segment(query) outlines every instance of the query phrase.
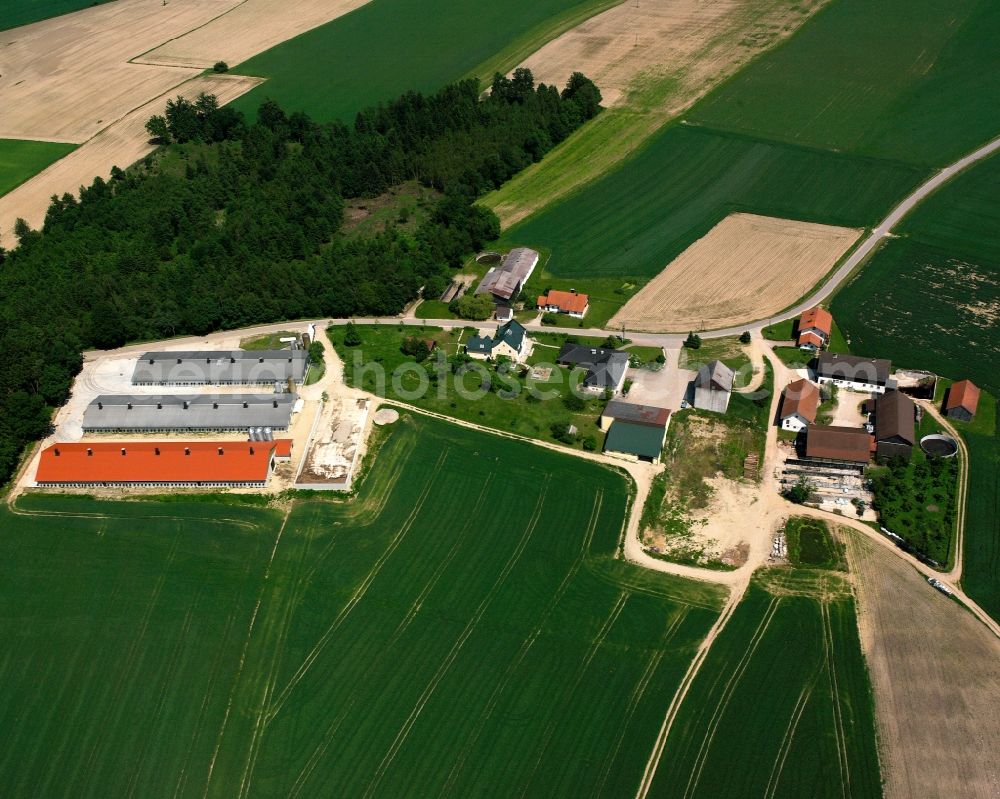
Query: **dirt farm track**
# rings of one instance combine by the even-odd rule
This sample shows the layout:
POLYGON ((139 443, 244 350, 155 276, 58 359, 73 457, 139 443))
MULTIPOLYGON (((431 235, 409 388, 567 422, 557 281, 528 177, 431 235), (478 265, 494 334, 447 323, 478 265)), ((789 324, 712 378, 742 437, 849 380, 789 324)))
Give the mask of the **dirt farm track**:
POLYGON ((222 59, 231 65, 362 5, 366 0, 171 0, 166 4, 152 0, 119 0, 4 32, 0 47, 0 138, 69 142, 83 145, 68 157, 0 199, 0 246, 13 247, 12 227, 17 217, 23 217, 34 227, 41 223, 51 195, 75 191, 98 175, 106 176, 114 164, 125 167, 152 150, 142 125, 147 117, 162 108, 168 98, 180 93, 191 97, 202 91, 216 92, 224 103, 258 85, 259 79, 234 76, 200 76, 203 70, 222 59))
POLYGON ((739 213, 726 217, 705 236, 692 244, 626 304, 609 323, 612 328, 625 324, 629 329, 647 332, 676 332, 718 328, 765 318, 789 306, 817 285, 860 236, 860 230, 739 213))

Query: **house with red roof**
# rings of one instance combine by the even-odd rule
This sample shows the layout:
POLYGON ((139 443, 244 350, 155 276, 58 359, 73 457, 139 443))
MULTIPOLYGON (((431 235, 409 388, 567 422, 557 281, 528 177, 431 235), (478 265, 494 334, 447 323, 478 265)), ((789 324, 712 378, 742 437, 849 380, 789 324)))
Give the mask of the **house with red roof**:
POLYGON ((784 392, 780 409, 780 417, 782 429, 799 432, 815 422, 820 401, 820 392, 816 385, 805 379, 800 379, 787 385, 784 392))
POLYGON ((833 318, 829 311, 817 306, 803 313, 798 322, 798 335, 797 344, 801 349, 818 350, 825 348, 829 343, 833 322, 833 318))
POLYGON ((955 382, 949 388, 944 405, 944 412, 947 417, 970 423, 974 419, 977 409, 980 396, 980 389, 968 379, 955 382))
POLYGON ((551 290, 546 294, 540 295, 537 300, 539 310, 550 313, 563 313, 576 318, 584 318, 589 308, 589 300, 588 295, 579 293, 556 290, 551 290))
POLYGON ((36 474, 36 483, 41 487, 265 487, 276 460, 288 460, 291 456, 291 439, 268 441, 127 441, 115 442, 91 441, 52 444, 42 451, 36 474))

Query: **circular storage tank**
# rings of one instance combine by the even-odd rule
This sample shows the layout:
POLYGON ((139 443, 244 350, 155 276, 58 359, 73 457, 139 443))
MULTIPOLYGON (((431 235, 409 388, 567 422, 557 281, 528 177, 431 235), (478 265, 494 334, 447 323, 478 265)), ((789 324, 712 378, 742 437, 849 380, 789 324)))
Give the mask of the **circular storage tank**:
POLYGON ((948 458, 953 457, 957 454, 958 448, 957 442, 950 436, 938 434, 933 434, 923 437, 920 441, 921 448, 928 456, 948 458))

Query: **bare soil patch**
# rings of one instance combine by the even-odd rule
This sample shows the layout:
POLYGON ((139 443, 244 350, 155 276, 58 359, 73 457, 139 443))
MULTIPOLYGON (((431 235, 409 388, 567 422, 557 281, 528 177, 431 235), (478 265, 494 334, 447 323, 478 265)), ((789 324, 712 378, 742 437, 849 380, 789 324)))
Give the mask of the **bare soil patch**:
POLYGON ((707 234, 689 247, 622 307, 609 323, 612 328, 625 323, 630 329, 654 332, 670 332, 727 327, 760 320, 791 305, 819 282, 858 238, 861 230, 739 213, 726 217, 707 234))
POLYGON ((846 534, 848 558, 857 588, 861 641, 869 664, 875 699, 886 798, 922 796, 996 797, 1000 791, 1000 767, 996 755, 1000 748, 1000 715, 997 711, 997 698, 1000 694, 1000 642, 972 614, 928 585, 924 578, 892 552, 855 532, 840 530, 846 534))
POLYGON ((364 5, 369 0, 247 0, 238 4, 208 24, 171 40, 135 59, 136 63, 208 68, 221 59, 232 67, 263 51, 364 5))
MULTIPOLYGON (((0 198, 0 246, 10 248, 17 245, 12 230, 18 216, 24 219, 34 228, 42 223, 52 195, 61 195, 66 192, 76 193, 82 185, 91 185, 95 176, 107 177, 113 165, 127 167, 156 149, 149 141, 144 126, 150 115, 161 112, 168 97, 162 96, 149 102, 99 133, 67 156, 56 162, 30 180, 0 198)), ((226 103, 260 84, 261 79, 232 75, 204 75, 170 91, 169 96, 181 95, 192 99, 202 92, 216 95, 221 103, 226 103)))

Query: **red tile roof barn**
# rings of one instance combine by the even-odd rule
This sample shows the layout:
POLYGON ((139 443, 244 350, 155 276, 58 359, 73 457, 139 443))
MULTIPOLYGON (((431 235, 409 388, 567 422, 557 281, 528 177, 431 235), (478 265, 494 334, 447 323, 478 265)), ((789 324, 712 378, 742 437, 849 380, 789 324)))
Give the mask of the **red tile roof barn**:
POLYGON ((589 303, 588 295, 557 290, 553 290, 544 295, 539 295, 537 303, 538 307, 553 306, 558 307, 561 311, 569 313, 582 313, 586 310, 589 303))
POLYGON ((170 441, 156 442, 140 441, 55 443, 42 452, 36 476, 38 484, 67 483, 232 483, 266 482, 273 455, 291 452, 291 440, 284 439, 276 441, 198 441, 192 442, 170 441))
POLYGON ((968 411, 973 416, 976 412, 980 395, 980 389, 973 383, 969 380, 961 380, 952 384, 949 390, 945 404, 945 410, 948 411, 958 408, 962 408, 968 411))
POLYGON ((838 426, 809 425, 807 430, 806 453, 807 457, 814 458, 866 463, 870 460, 874 445, 874 437, 862 429, 838 426))
POLYGON ((833 320, 831 313, 820 307, 815 307, 803 313, 799 321, 799 330, 806 330, 812 328, 819 330, 829 336, 831 332, 833 320))
POLYGON ((815 420, 820 399, 819 388, 804 378, 788 384, 785 389, 780 411, 780 415, 782 419, 798 414, 808 422, 812 424, 815 420))

